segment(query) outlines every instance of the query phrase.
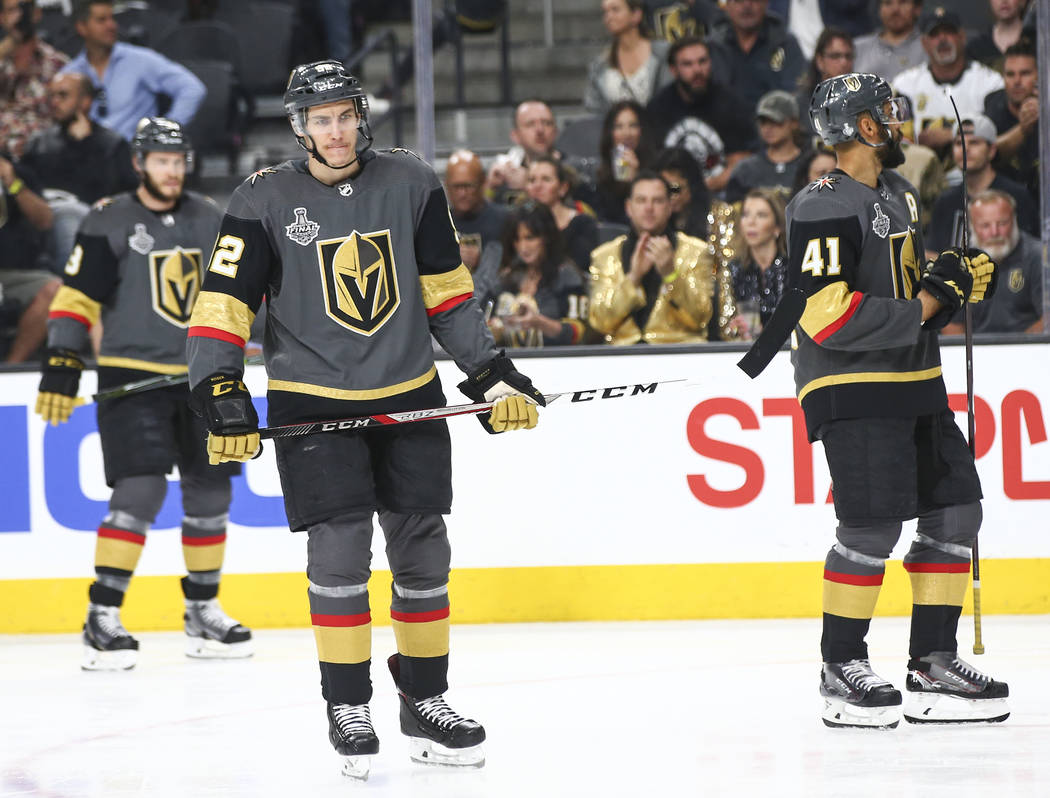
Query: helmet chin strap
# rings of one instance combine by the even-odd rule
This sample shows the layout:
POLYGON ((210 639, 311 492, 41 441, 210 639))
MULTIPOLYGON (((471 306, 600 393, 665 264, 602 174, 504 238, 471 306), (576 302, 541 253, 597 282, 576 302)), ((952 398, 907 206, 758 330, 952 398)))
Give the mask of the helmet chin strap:
POLYGON ((876 143, 869 142, 860 132, 859 127, 857 133, 857 140, 863 144, 874 149, 885 147, 892 143, 892 135, 887 126, 873 119, 879 127, 882 132, 882 140, 876 143))

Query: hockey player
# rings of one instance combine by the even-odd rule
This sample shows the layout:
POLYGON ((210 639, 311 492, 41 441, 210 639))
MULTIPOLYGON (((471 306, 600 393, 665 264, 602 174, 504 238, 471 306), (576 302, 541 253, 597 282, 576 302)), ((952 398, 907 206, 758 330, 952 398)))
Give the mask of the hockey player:
MULTIPOLYGON (((144 378, 186 373, 186 330, 201 283, 203 254, 210 253, 222 214, 210 199, 182 189, 192 150, 178 123, 162 118, 142 119, 131 144, 133 163, 142 181, 136 190, 99 201, 80 226, 62 286, 50 307, 48 347, 35 411, 52 425, 67 421, 74 407, 83 365, 80 356, 92 325, 103 323, 97 378, 101 390, 144 378)), ((231 494, 230 476, 239 470, 237 463, 214 469, 208 465, 203 443, 206 429, 188 408, 189 392, 185 383, 99 402, 97 412, 107 484, 113 489, 108 513, 98 528, 95 561, 96 578, 89 591, 89 606, 83 633, 85 670, 131 669, 136 663, 139 644, 121 624, 120 608, 150 528, 166 496, 166 472, 179 465, 183 501, 182 544, 188 575, 184 578, 186 654, 193 657, 244 657, 252 655, 251 632, 224 613, 217 601, 231 494)))
POLYGON ((836 150, 839 168, 802 190, 786 209, 791 279, 806 295, 792 356, 797 390, 811 440, 822 440, 831 473, 838 529, 824 569, 821 693, 824 699, 823 721, 830 726, 896 727, 899 718, 902 694, 871 670, 865 640, 888 558, 907 519, 918 518, 917 535, 903 561, 912 583, 913 602, 905 716, 910 723, 1000 721, 1007 717, 1007 685, 978 671, 958 657, 956 631, 967 585, 971 548, 980 527, 982 494, 974 460, 949 408, 942 378, 937 333, 966 301, 980 302, 991 282, 995 266, 984 253, 947 251, 921 269, 918 192, 892 169, 903 161, 899 125, 911 116, 907 98, 894 99, 890 87, 876 75, 853 73, 819 83, 809 109, 815 130, 836 150))
MULTIPOLYGON (((292 71, 284 98, 292 130, 309 157, 258 171, 237 188, 230 200, 191 321, 188 349, 191 386, 209 427, 208 446, 214 461, 249 460, 259 448, 258 419, 243 381, 243 349, 249 326, 265 295, 268 311, 264 349, 268 378, 268 421, 274 425, 444 405, 445 399, 432 356, 431 332, 469 376, 459 387, 471 400, 497 402, 482 424, 491 432, 534 427, 543 397, 502 353, 497 353, 472 290, 470 274, 462 263, 445 195, 433 169, 407 150, 372 151, 365 91, 338 61, 303 64, 292 71)), ((446 702, 449 632, 449 544, 443 520, 451 505, 450 437, 444 420, 409 425, 276 439, 276 454, 290 529, 307 532, 308 595, 332 745, 344 758, 343 773, 365 779, 379 744, 370 719, 371 618, 368 592, 373 516, 378 514, 393 575, 391 611, 398 651, 387 661, 400 697, 400 722, 418 762, 481 767, 484 728, 452 710, 446 702)))

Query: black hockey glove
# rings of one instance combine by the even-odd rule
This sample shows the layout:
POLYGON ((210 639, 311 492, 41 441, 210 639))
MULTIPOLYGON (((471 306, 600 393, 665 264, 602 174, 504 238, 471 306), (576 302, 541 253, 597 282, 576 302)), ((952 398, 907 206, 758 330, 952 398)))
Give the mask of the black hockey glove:
POLYGON ((943 328, 967 302, 978 302, 983 299, 994 278, 995 265, 986 254, 977 250, 970 250, 971 255, 966 257, 956 248, 941 253, 938 258, 927 263, 919 286, 926 290, 942 304, 941 309, 924 324, 924 328, 937 330, 943 328))
POLYGON ((249 392, 239 377, 223 374, 213 374, 193 388, 191 406, 196 414, 203 417, 209 430, 207 449, 210 465, 216 465, 230 461, 245 462, 254 458, 260 451, 260 439, 258 431, 258 417, 249 392))
POLYGON ((530 379, 516 370, 512 361, 502 352, 470 375, 457 387, 474 402, 495 402, 492 411, 477 415, 485 431, 493 434, 513 430, 534 428, 538 422, 537 405, 546 406, 545 398, 532 384, 530 379))
POLYGON ((35 411, 45 422, 55 426, 68 420, 75 406, 83 364, 77 353, 68 349, 51 348, 46 351, 35 411))

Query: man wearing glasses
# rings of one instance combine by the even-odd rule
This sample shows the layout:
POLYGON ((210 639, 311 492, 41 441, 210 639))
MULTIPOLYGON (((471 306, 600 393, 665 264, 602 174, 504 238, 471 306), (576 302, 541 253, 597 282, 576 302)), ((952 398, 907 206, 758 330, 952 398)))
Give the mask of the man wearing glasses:
POLYGON ((140 119, 159 115, 158 98, 163 95, 172 98, 166 117, 185 126, 190 122, 206 93, 205 85, 189 70, 149 49, 117 41, 118 31, 111 0, 77 0, 73 15, 77 32, 84 41, 84 48, 63 70, 83 73, 89 77, 97 92, 91 115, 92 119, 114 130, 130 141, 140 119))

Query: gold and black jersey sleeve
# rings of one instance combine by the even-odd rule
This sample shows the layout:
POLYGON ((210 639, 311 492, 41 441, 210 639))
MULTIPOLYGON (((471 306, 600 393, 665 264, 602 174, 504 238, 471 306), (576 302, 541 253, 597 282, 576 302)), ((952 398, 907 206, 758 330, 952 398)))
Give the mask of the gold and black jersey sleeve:
POLYGON ((50 319, 70 318, 89 329, 98 322, 101 306, 112 293, 118 281, 119 271, 118 257, 113 253, 107 236, 81 231, 78 235, 74 247, 64 268, 64 284, 52 302, 49 314, 50 319))

